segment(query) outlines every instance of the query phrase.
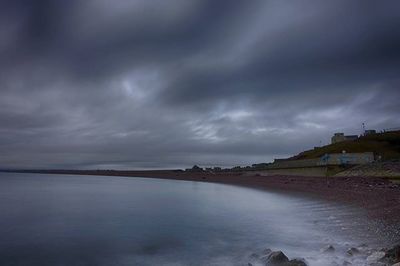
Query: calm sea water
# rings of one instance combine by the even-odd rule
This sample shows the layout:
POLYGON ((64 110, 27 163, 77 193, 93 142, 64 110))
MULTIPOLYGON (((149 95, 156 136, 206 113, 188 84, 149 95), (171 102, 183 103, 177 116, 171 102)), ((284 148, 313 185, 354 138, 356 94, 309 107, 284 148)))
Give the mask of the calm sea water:
POLYGON ((289 257, 304 257, 313 265, 323 265, 319 251, 326 244, 344 245, 352 241, 346 233, 345 217, 353 214, 354 210, 313 200, 226 185, 168 180, 120 177, 78 176, 0 173, 0 265, 206 265, 247 265, 249 255, 267 248, 283 250, 289 257))

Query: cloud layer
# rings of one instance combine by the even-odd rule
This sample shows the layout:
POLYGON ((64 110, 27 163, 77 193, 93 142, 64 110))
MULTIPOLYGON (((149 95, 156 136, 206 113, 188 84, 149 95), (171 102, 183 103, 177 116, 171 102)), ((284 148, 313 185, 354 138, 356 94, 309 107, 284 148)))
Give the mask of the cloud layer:
POLYGON ((104 168, 127 169, 187 167, 194 164, 228 166, 270 161, 274 158, 288 156, 328 141, 336 130, 359 135, 363 121, 369 128, 382 129, 400 126, 400 4, 396 1, 319 1, 315 0, 289 1, 189 1, 185 0, 155 1, 60 1, 21 1, 0 2, 0 167, 45 168, 104 168))

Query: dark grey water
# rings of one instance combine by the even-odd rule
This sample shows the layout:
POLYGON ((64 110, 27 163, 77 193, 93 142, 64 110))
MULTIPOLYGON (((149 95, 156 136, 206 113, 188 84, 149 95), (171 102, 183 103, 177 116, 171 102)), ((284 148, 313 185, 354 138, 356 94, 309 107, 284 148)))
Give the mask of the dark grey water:
POLYGON ((353 240, 346 237, 346 227, 341 218, 352 213, 352 209, 337 205, 227 185, 155 179, 112 177, 21 174, 0 173, 0 265, 196 265, 246 265, 250 254, 267 248, 283 250, 289 257, 306 257, 312 265, 322 265, 319 249, 328 243, 340 245, 353 240))

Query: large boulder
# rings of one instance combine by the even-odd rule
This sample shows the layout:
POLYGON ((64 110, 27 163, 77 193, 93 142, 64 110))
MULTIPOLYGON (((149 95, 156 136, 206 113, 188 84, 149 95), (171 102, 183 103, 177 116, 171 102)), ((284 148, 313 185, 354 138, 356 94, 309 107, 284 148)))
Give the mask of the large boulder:
POLYGON ((259 261, 265 265, 268 266, 307 266, 307 264, 304 259, 299 258, 290 260, 289 259, 282 251, 273 251, 269 249, 267 249, 262 252, 262 256, 259 257, 259 261))
POLYGON ((288 257, 281 251, 274 251, 269 254, 267 260, 266 265, 271 266, 286 265, 284 264, 289 262, 289 261, 288 257))

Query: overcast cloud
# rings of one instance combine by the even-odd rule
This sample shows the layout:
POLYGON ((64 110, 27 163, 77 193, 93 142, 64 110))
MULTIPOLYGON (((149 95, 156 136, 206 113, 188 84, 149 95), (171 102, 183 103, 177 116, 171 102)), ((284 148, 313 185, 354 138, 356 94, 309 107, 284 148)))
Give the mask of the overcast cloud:
POLYGON ((380 130, 400 126, 400 1, 337 0, 265 1, 166 0, 148 1, 87 0, 83 1, 45 0, 27 1, 0 1, 0 168, 14 167, 27 168, 97 168, 131 169, 188 167, 194 164, 205 166, 227 166, 252 164, 292 155, 315 146, 328 143, 333 132, 360 134, 363 121, 368 128, 380 130))

